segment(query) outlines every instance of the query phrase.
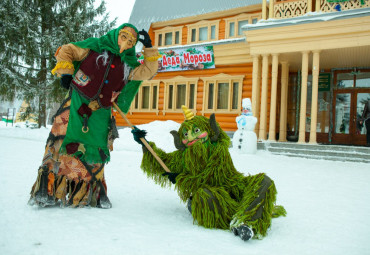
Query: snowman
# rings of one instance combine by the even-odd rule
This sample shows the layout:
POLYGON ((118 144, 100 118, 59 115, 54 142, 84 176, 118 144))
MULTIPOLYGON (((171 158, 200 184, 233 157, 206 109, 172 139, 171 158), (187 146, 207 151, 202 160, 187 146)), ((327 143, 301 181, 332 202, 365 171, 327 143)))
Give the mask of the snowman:
POLYGON ((254 131, 255 126, 257 122, 257 118, 253 116, 252 111, 251 101, 248 97, 242 100, 242 113, 240 116, 236 117, 236 121, 238 130, 234 133, 233 138, 233 149, 240 153, 247 154, 252 154, 256 153, 257 149, 257 137, 254 131))

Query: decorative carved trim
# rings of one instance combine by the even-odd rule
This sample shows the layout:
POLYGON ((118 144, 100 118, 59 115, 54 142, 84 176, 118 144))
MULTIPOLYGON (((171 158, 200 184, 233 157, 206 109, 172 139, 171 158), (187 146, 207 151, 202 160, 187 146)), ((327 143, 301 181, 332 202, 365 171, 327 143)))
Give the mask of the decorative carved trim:
POLYGON ((323 12, 337 12, 337 9, 335 9, 337 5, 341 5, 340 6, 341 11, 357 9, 365 8, 370 7, 370 2, 369 0, 355 0, 343 2, 334 3, 328 2, 325 0, 318 0, 316 1, 320 1, 320 11, 323 12), (360 3, 363 1, 364 1, 364 4, 360 3))
POLYGON ((307 0, 301 0, 299 1, 284 1, 276 2, 274 5, 274 18, 277 19, 290 18, 295 17, 302 16, 307 13, 307 7, 308 5, 307 0))

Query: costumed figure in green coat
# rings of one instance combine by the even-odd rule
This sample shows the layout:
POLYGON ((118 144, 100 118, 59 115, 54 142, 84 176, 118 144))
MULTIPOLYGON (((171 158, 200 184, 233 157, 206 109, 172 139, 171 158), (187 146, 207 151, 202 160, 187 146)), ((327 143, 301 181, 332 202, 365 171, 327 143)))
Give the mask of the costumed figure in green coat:
MULTIPOLYGON (((177 150, 168 154, 156 146, 154 142, 149 142, 150 145, 171 172, 165 172, 161 166, 147 149, 143 147, 143 157, 141 167, 149 178, 153 178, 156 183, 165 186, 174 183, 179 196, 183 202, 187 202, 187 206, 195 222, 199 225, 209 228, 229 229, 244 241, 254 238, 260 239, 265 236, 271 225, 272 218, 286 215, 285 208, 275 205, 277 191, 274 182, 264 173, 246 176, 236 170, 229 152, 230 139, 215 120, 215 114, 211 115, 209 119, 203 116, 196 116, 183 105, 186 120, 181 124, 179 131, 171 131, 177 150)), ((141 138, 145 137, 145 131, 136 128, 132 130, 135 140, 139 142, 141 138)))
POLYGON ((60 84, 69 91, 53 119, 53 125, 46 143, 44 156, 35 182, 31 191, 30 205, 48 206, 55 205, 60 200, 62 206, 80 207, 87 206, 106 208, 111 208, 112 205, 107 196, 107 187, 104 175, 104 166, 110 159, 110 152, 113 148, 113 140, 118 137, 114 116, 112 114, 112 103, 115 102, 123 112, 127 113, 132 101, 136 94, 142 81, 150 79, 157 73, 159 53, 157 49, 152 47, 151 41, 147 32, 143 30, 139 32, 133 25, 126 23, 98 38, 89 38, 80 42, 75 42, 61 46, 55 54, 57 64, 51 72, 61 78, 60 84), (144 64, 140 64, 137 60, 135 49, 137 41, 143 43, 144 64))

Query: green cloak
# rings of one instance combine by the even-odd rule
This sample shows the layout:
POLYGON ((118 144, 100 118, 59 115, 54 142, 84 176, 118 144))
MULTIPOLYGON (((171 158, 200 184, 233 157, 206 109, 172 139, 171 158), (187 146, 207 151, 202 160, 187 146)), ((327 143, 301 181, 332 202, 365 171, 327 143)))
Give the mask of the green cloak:
MULTIPOLYGON (((90 164, 101 163, 107 163, 110 159, 110 155, 108 145, 108 136, 111 125, 111 109, 99 109, 93 112, 88 121, 88 126, 89 130, 86 134, 82 131, 83 123, 83 119, 77 112, 81 105, 84 103, 88 105, 89 101, 78 94, 78 92, 72 89, 71 98, 70 114, 66 136, 60 149, 62 154, 67 154, 66 145, 73 143, 78 143, 83 145, 83 149, 71 154, 90 164)), ((125 63, 133 69, 140 65, 136 57, 135 46, 138 40, 138 30, 131 24, 125 23, 117 28, 110 31, 105 35, 99 38, 89 38, 80 42, 73 42, 71 43, 81 48, 89 49, 99 53, 101 53, 106 50, 117 56, 121 56, 121 61, 125 63), (119 52, 118 39, 119 31, 124 27, 131 27, 137 32, 137 39, 135 45, 130 49, 126 50, 121 53, 119 52)), ((131 80, 125 85, 117 100, 117 104, 124 113, 127 113, 132 101, 137 93, 142 81, 135 81, 131 80)), ((75 73, 79 68, 81 61, 74 61, 75 73)))

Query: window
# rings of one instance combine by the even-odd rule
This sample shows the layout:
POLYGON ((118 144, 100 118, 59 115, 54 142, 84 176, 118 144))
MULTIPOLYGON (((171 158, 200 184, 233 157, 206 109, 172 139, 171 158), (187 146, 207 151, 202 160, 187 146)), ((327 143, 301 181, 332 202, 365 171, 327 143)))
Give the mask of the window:
POLYGON ((158 41, 158 46, 162 46, 162 34, 159 34, 158 41))
POLYGON ((182 112, 182 105, 186 105, 189 109, 195 111, 196 105, 197 85, 199 78, 189 78, 181 76, 177 76, 172 79, 164 80, 163 81, 165 85, 165 90, 163 115, 167 112, 182 112))
POLYGON ((235 23, 234 22, 230 22, 229 25, 229 37, 234 37, 235 33, 235 23))
POLYGON ((195 42, 196 40, 196 29, 192 29, 191 32, 191 42, 195 42))
POLYGON ((181 26, 179 27, 165 27, 165 28, 154 31, 155 35, 155 45, 159 47, 163 46, 167 46, 180 45, 182 40, 181 36, 182 32, 182 28, 181 26))
POLYGON ((369 70, 363 69, 365 70, 351 70, 338 73, 336 77, 337 82, 336 83, 336 88, 340 89, 347 88, 355 88, 353 87, 360 88, 370 88, 370 74, 369 70))
POLYGON ((150 112, 156 112, 158 115, 158 99, 159 93, 158 95, 159 87, 159 81, 152 80, 150 81, 145 81, 140 87, 138 92, 135 97, 130 109, 130 112, 137 112, 141 111, 150 112))
POLYGON ((174 44, 172 42, 172 32, 168 32, 170 33, 165 33, 165 46, 174 44))
POLYGON ((212 110, 213 108, 214 91, 214 83, 210 83, 206 84, 208 85, 208 108, 206 109, 212 110))
POLYGON ((214 20, 210 21, 205 20, 189 25, 188 26, 188 37, 187 42, 188 44, 192 43, 196 43, 215 40, 218 40, 219 22, 219 20, 214 20))
POLYGON ((203 113, 219 112, 228 113, 241 113, 241 98, 242 86, 244 75, 233 76, 225 74, 219 74, 212 77, 205 77, 201 78, 204 82, 203 107, 203 113))
POLYGON ((243 21, 238 21, 238 36, 242 35, 243 34, 242 31, 242 26, 243 26, 247 24, 248 24, 249 21, 247 20, 241 20, 243 21))
POLYGON ((149 105, 150 91, 150 86, 144 86, 143 85, 142 90, 141 97, 142 95, 141 102, 141 108, 144 109, 149 109, 149 105))
POLYGON ((214 25, 212 26, 211 27, 211 40, 214 40, 216 37, 216 26, 214 25))
POLYGON ((175 33, 175 44, 180 44, 180 33, 181 32, 177 31, 175 33))
POLYGON ((225 30, 226 28, 225 35, 226 39, 230 38, 241 37, 243 36, 243 32, 242 27, 247 24, 253 24, 257 23, 258 20, 261 19, 261 13, 256 13, 254 14, 243 14, 230 18, 225 19, 225 25, 226 23, 225 30))
POLYGON ((208 27, 203 27, 199 28, 199 41, 204 41, 208 40, 208 27))

